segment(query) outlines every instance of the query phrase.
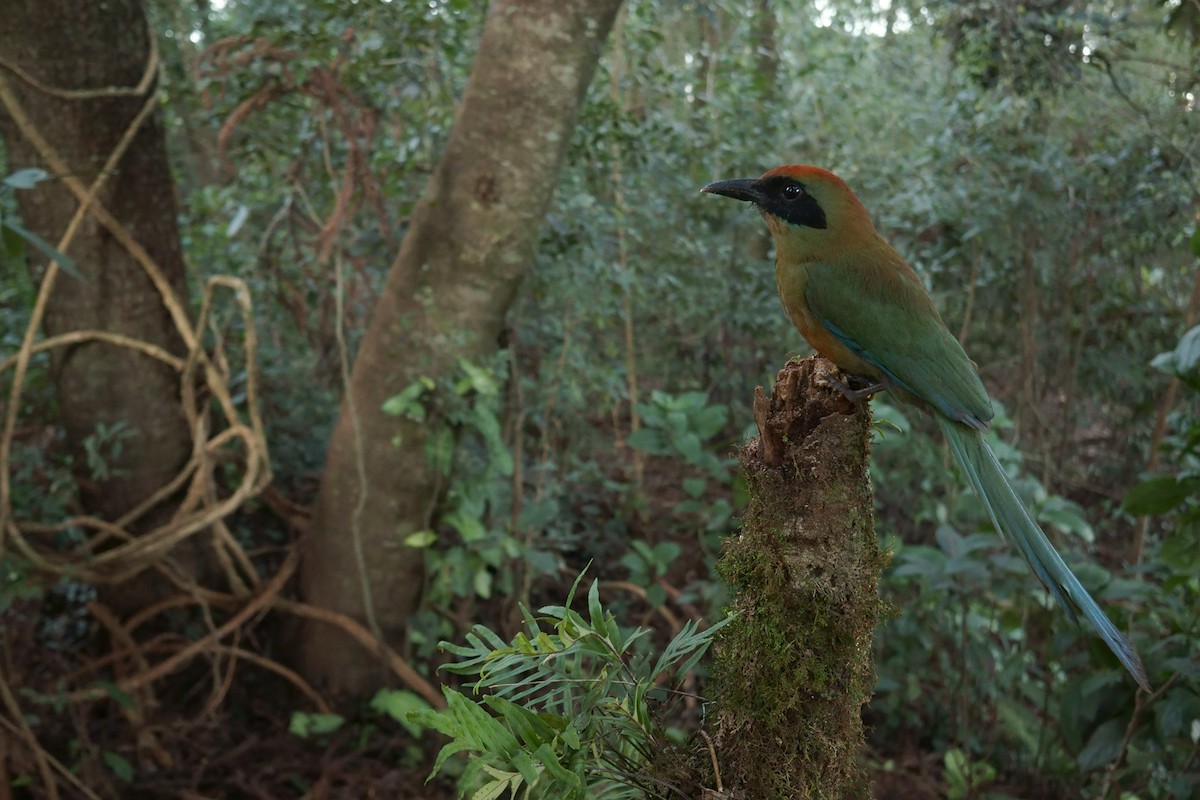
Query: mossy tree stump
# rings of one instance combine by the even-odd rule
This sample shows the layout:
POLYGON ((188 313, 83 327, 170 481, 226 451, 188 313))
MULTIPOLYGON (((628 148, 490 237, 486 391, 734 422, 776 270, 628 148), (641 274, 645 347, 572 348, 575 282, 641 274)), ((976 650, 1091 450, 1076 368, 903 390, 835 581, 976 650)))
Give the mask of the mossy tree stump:
POLYGON ((751 495, 740 535, 728 542, 718 570, 731 588, 739 615, 719 637, 715 655, 716 711, 714 743, 725 796, 732 798, 870 798, 869 781, 859 761, 863 743, 861 707, 869 699, 874 683, 871 647, 873 631, 885 608, 877 593, 878 578, 887 561, 875 535, 868 468, 871 420, 867 406, 853 404, 820 377, 838 372, 833 363, 814 357, 784 366, 769 399, 757 388, 754 413, 761 434, 738 453, 751 495))

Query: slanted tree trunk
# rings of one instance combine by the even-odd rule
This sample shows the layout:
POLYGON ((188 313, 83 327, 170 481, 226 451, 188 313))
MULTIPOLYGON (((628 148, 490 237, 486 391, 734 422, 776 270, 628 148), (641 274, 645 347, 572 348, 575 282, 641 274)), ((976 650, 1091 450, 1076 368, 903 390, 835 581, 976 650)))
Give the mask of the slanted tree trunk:
MULTIPOLYGON (((108 0, 104 3, 73 0, 5 0, 0 27, 0 56, 33 81, 0 64, 8 98, 0 104, 0 135, 5 141, 10 171, 37 166, 56 176, 16 195, 24 225, 53 244, 59 241, 80 204, 35 142, 39 135, 58 156, 69 176, 91 185, 154 89, 135 95, 126 90, 137 86, 148 68, 151 35, 139 0, 108 0), (103 89, 86 98, 76 93, 103 89)), ((174 478, 191 453, 190 437, 179 401, 179 379, 173 369, 139 352, 97 341, 53 350, 53 374, 59 418, 65 430, 84 506, 90 513, 113 521, 174 478), (97 435, 106 470, 89 469, 84 442, 97 435)), ((46 308, 43 330, 49 336, 88 328, 138 338, 181 356, 185 348, 154 284, 126 249, 99 223, 89 218, 67 248, 84 280, 60 274, 46 308)), ((154 113, 141 127, 99 194, 98 201, 134 236, 157 263, 179 299, 186 298, 185 266, 180 249, 174 188, 158 113, 154 113)), ((47 260, 29 248, 33 277, 40 282, 47 260)), ((135 606, 137 591, 126 585, 120 595, 135 606)))
MULTIPOLYGON (((461 357, 477 361, 495 352, 505 317, 519 284, 532 263, 538 235, 582 102, 621 0, 496 0, 489 9, 473 70, 440 161, 412 215, 408 233, 376 305, 355 362, 349 388, 331 442, 302 569, 301 590, 307 602, 353 615, 394 644, 402 639, 408 618, 419 603, 423 577, 422 551, 404 546, 404 537, 427 526, 440 486, 423 450, 429 429, 422 423, 381 413, 381 404, 422 377, 437 378, 452 373, 461 357)), ((305 677, 338 692, 361 695, 385 678, 374 657, 339 632, 314 621, 299 633, 297 657, 305 677)))
POLYGON ((868 777, 858 762, 864 741, 860 712, 874 686, 871 638, 885 606, 876 593, 879 576, 887 560, 876 539, 869 476, 870 414, 816 378, 821 370, 837 373, 833 364, 816 356, 784 366, 769 399, 756 391, 755 416, 761 434, 739 452, 751 494, 741 534, 729 542, 718 569, 731 587, 738 616, 718 638, 714 666, 716 682, 715 749, 726 794, 729 798, 870 798, 868 777))

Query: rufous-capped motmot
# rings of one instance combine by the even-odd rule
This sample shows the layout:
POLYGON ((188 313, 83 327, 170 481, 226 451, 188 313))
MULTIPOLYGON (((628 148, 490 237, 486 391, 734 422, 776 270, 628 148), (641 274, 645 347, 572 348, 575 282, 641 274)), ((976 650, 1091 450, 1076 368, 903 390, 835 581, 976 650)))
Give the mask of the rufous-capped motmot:
POLYGON ((845 372, 872 381, 872 386, 855 391, 833 379, 851 398, 860 399, 883 389, 932 413, 974 490, 981 497, 998 532, 1014 545, 1073 621, 1079 609, 1142 688, 1149 691, 1147 676, 1135 648, 1110 620, 1065 563, 1015 491, 983 435, 993 416, 990 400, 971 360, 946 326, 916 273, 876 230, 864 206, 845 182, 827 170, 803 164, 774 168, 758 178, 717 181, 704 187, 702 191, 753 203, 764 218, 775 242, 777 288, 789 318, 811 346, 845 372))

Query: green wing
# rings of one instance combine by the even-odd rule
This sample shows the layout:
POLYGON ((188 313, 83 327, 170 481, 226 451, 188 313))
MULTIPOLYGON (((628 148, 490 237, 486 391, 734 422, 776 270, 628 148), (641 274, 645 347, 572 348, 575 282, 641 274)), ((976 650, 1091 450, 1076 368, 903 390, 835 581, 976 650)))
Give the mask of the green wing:
POLYGON ((891 247, 883 243, 869 253, 871 267, 862 268, 862 252, 853 264, 835 261, 809 264, 806 296, 810 309, 833 335, 864 360, 876 366, 903 389, 921 399, 951 419, 983 431, 993 415, 990 400, 968 356, 941 319, 929 295, 891 247))

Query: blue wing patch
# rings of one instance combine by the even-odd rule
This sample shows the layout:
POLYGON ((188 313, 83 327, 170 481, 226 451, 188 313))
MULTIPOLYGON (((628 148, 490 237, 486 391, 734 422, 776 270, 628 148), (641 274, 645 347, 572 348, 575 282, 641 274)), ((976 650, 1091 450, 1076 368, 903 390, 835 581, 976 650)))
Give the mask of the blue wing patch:
POLYGON ((947 417, 981 431, 987 431, 988 423, 962 408, 950 404, 940 397, 930 397, 916 390, 885 365, 881 363, 854 339, 849 336, 829 319, 823 317, 819 320, 833 335, 856 355, 873 365, 886 375, 890 381, 907 392, 935 406, 947 417))

